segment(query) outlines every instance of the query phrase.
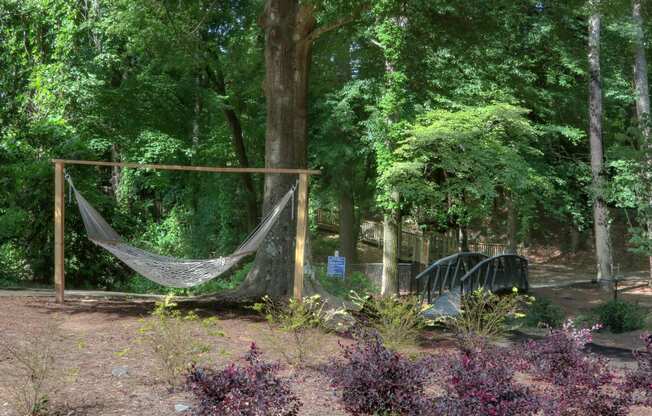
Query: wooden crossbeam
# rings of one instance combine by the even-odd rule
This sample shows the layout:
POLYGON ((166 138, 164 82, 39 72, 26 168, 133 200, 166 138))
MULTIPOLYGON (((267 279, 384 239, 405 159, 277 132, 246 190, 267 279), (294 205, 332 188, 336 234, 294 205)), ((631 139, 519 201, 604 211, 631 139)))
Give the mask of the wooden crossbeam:
POLYGON ((135 168, 161 170, 186 171, 212 172, 217 173, 237 173, 286 174, 297 174, 320 175, 321 171, 317 170, 282 168, 249 168, 227 167, 215 167, 199 166, 177 165, 151 164, 144 164, 128 162, 118 162, 96 161, 76 160, 54 159, 51 161, 56 164, 58 163, 80 165, 86 165, 112 167, 135 168))

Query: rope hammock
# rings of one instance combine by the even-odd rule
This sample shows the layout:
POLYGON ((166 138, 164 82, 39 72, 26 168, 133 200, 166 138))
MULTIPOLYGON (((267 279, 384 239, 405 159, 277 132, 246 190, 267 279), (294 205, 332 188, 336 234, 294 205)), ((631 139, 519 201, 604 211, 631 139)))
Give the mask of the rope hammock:
POLYGON ((123 238, 113 229, 99 213, 81 194, 75 187, 70 176, 66 173, 66 178, 75 197, 89 240, 110 252, 129 267, 146 278, 162 285, 177 288, 186 288, 195 286, 215 278, 224 273, 244 257, 256 251, 294 194, 294 187, 288 191, 263 219, 257 227, 234 253, 227 256, 204 260, 186 259, 164 256, 137 248, 124 242, 123 238))

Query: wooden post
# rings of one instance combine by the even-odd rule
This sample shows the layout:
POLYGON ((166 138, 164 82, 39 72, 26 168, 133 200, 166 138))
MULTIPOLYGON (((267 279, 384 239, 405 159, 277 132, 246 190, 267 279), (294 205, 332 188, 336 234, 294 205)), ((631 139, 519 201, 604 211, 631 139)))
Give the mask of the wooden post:
POLYGON ((424 269, 428 267, 430 259, 429 260, 430 250, 430 235, 424 233, 422 240, 420 261, 423 265, 424 269))
POLYGON ((65 212, 64 195, 64 162, 55 162, 55 180, 54 211, 54 274, 55 298, 57 303, 64 303, 65 278, 64 261, 64 224, 65 220, 64 216, 65 212))
POLYGON ((305 243, 307 231, 307 227, 308 207, 307 203, 308 195, 308 173, 300 173, 299 178, 298 196, 297 217, 296 242, 295 251, 294 288, 293 292, 294 298, 300 301, 303 297, 304 275, 304 263, 305 243))

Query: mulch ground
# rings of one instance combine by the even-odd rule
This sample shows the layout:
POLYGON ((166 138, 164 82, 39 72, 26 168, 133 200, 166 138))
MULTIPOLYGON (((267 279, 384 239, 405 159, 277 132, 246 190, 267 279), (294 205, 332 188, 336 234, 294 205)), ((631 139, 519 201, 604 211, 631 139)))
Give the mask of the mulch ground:
MULTIPOLYGON (((167 384, 157 371, 156 362, 147 345, 140 341, 139 329, 142 324, 141 319, 151 311, 152 302, 144 301, 121 302, 117 301, 71 300, 62 306, 54 303, 51 298, 5 297, 0 299, 0 333, 3 339, 23 339, 48 330, 49 322, 57 321, 63 338, 55 338, 51 347, 56 348, 58 362, 65 367, 61 373, 66 375, 55 406, 63 415, 173 415, 175 404, 193 404, 190 395, 184 391, 171 392, 167 384), (125 366, 128 370, 127 376, 112 376, 112 369, 125 366)), ((254 315, 219 312, 219 325, 225 336, 205 336, 204 343, 212 345, 212 351, 202 356, 202 362, 220 367, 244 355, 252 342, 257 342, 268 360, 283 362, 278 345, 284 345, 284 340, 275 339, 267 324, 254 315)), ((304 404, 301 414, 315 416, 346 415, 334 396, 324 376, 316 369, 288 370, 289 366, 284 366, 283 376, 291 377, 293 390, 304 404)), ((9 361, 0 357, 0 416, 12 415, 9 386, 15 381, 9 361)), ((312 358, 316 364, 339 352, 338 341, 348 342, 333 335, 323 335, 319 342, 319 353, 312 358)))
MULTIPOLYGON (((65 305, 55 304, 52 298, 38 297, 0 297, 0 337, 5 340, 23 340, 48 329, 55 320, 63 337, 52 337, 51 347, 57 351, 56 356, 65 377, 60 380, 61 389, 53 401, 58 415, 164 415, 187 414, 175 412, 175 404, 193 404, 191 395, 182 391, 171 391, 156 369, 156 362, 147 345, 141 342, 138 329, 142 324, 141 319, 151 311, 153 303, 145 300, 117 301, 98 299, 77 299, 68 301, 65 305), (121 366, 127 367, 128 375, 117 377, 111 371, 121 366)), ((218 316, 220 327, 226 336, 220 337, 209 336, 203 340, 214 347, 201 358, 203 362, 220 368, 245 354, 251 343, 256 342, 269 360, 285 363, 282 351, 289 344, 288 340, 270 330, 267 324, 253 313, 228 311, 199 311, 218 316)), ((312 368, 294 369, 284 364, 283 375, 291 378, 292 388, 304 404, 299 414, 309 416, 343 416, 347 414, 330 388, 328 381, 318 369, 319 365, 340 354, 340 344, 352 342, 348 338, 334 334, 316 336, 310 349, 312 368)), ((0 416, 13 416, 9 388, 16 383, 14 371, 8 360, 0 355, 0 416)), ((449 335, 436 332, 427 332, 420 346, 414 348, 414 353, 425 352, 439 354, 451 351, 454 345, 449 335)), ((582 288, 578 292, 545 292, 556 301, 571 302, 568 296, 580 296, 582 288)), ((645 412, 636 415, 651 414, 645 412)))

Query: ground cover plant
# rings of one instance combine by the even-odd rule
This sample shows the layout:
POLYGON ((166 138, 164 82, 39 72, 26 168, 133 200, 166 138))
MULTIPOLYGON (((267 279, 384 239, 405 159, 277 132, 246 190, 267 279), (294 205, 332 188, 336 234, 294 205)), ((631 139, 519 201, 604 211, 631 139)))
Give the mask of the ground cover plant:
POLYGON ((571 415, 623 415, 627 415, 632 405, 630 389, 625 388, 610 368, 606 359, 584 352, 585 345, 592 341, 592 333, 600 328, 599 324, 591 328, 576 329, 571 321, 567 321, 561 329, 552 330, 545 339, 538 341, 530 341, 525 344, 522 352, 528 371, 538 380, 548 383, 551 387, 546 393, 552 400, 547 400, 545 409, 548 414, 571 415))
POLYGON ((264 316, 272 332, 272 336, 269 340, 276 350, 280 352, 289 364, 300 366, 306 365, 309 360, 311 353, 319 349, 321 331, 327 331, 326 322, 327 314, 324 309, 325 305, 319 294, 304 298, 300 301, 293 299, 286 301, 274 301, 268 296, 263 297, 262 302, 254 304, 253 309, 264 316), (277 336, 279 332, 290 336, 289 344, 285 338, 277 336))
POLYGON ((495 294, 490 291, 481 288, 472 292, 464 294, 461 299, 461 313, 446 320, 447 324, 455 331, 462 340, 472 341, 477 338, 492 338, 503 334, 509 327, 509 322, 515 322, 517 318, 525 316, 522 312, 525 305, 531 301, 529 296, 520 294, 515 288, 510 294, 502 295, 495 294))
POLYGON ((150 317, 141 320, 141 325, 138 330, 140 341, 146 344, 157 360, 158 376, 164 380, 172 389, 182 383, 181 377, 192 364, 196 363, 201 357, 212 349, 214 345, 198 340, 195 332, 199 330, 205 334, 214 337, 223 337, 224 334, 219 327, 217 318, 211 318, 201 319, 193 312, 184 313, 178 309, 172 295, 168 295, 163 300, 156 302, 155 308, 152 312, 150 317))
POLYGON ((637 364, 635 369, 627 373, 625 387, 633 396, 634 403, 652 407, 652 337, 648 332, 640 337, 644 344, 644 349, 635 351, 634 355, 637 364))
POLYGON ((542 409, 544 400, 550 400, 550 397, 543 397, 533 390, 516 381, 515 374, 518 368, 511 350, 493 346, 483 339, 477 338, 471 342, 467 342, 462 350, 444 359, 438 367, 442 374, 437 376, 444 377, 445 382, 444 387, 446 394, 436 401, 436 415, 482 415, 503 416, 532 415, 536 414, 542 409))
POLYGON ((318 278, 319 282, 326 291, 331 294, 343 299, 351 299, 353 293, 365 296, 378 293, 379 291, 370 280, 369 278, 362 273, 358 272, 353 272, 342 278, 328 276, 324 273, 319 273, 318 278))
POLYGON ((353 302, 359 310, 356 314, 358 325, 368 328, 376 332, 386 346, 393 349, 398 349, 415 344, 419 338, 420 332, 425 327, 426 321, 422 315, 422 303, 417 297, 411 296, 403 297, 393 296, 385 296, 361 295, 354 292, 351 296, 353 302))
POLYGON ((292 393, 287 380, 278 377, 279 365, 265 362, 262 357, 262 352, 253 343, 244 359, 246 365, 242 366, 233 363, 221 370, 206 369, 193 366, 187 378, 188 387, 195 397, 197 404, 194 414, 199 416, 297 416, 302 402, 292 393))
POLYGON ((56 396, 61 389, 68 381, 63 365, 57 358, 56 346, 58 341, 63 339, 58 323, 50 320, 44 329, 30 335, 24 335, 23 339, 0 337, 0 361, 7 361, 11 370, 2 377, 12 376, 11 385, 11 399, 10 404, 19 416, 45 416, 53 413, 57 410, 53 406, 56 396))
POLYGON ((395 415, 412 416, 431 414, 433 404, 425 392, 426 381, 432 376, 432 361, 426 358, 421 360, 413 361, 384 346, 378 333, 359 333, 355 344, 342 348, 342 360, 333 361, 327 371, 331 379, 331 384, 339 393, 348 412, 353 415, 395 415))
POLYGON ((637 304, 621 300, 611 300, 605 304, 595 308, 593 312, 596 320, 604 325, 604 327, 615 333, 627 332, 644 328, 649 311, 637 304))
POLYGON ((534 327, 545 326, 543 327, 558 328, 564 323, 564 313, 560 306, 552 302, 550 299, 540 297, 533 300, 527 307, 524 321, 527 326, 534 327))

